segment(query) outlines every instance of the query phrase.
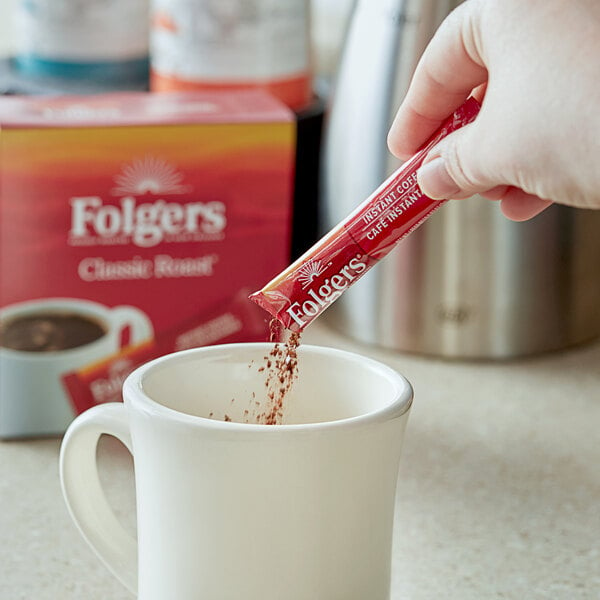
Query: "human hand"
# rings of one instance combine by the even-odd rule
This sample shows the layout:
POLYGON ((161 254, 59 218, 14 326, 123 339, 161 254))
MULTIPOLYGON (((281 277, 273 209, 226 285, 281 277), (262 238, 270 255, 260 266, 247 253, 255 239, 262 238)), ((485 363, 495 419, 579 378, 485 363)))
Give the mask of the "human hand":
POLYGON ((503 213, 512 220, 526 220, 538 214, 553 202, 583 208, 600 208, 600 1, 591 0, 468 0, 448 16, 434 36, 419 62, 409 89, 389 132, 388 145, 396 156, 405 159, 414 154, 440 124, 472 93, 482 101, 482 109, 475 122, 448 136, 431 151, 418 175, 419 185, 432 199, 465 198, 477 193, 489 199, 500 200, 503 213))

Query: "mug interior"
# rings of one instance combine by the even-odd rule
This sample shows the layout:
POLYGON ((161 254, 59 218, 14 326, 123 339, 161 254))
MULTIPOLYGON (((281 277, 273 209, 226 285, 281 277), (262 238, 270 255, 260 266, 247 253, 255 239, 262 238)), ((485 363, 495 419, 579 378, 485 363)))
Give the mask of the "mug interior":
MULTIPOLYGON (((256 416, 264 412, 269 405, 267 396, 266 370, 261 370, 272 344, 235 344, 196 349, 167 356, 142 367, 139 384, 146 399, 178 412, 193 416, 240 423, 257 423, 256 416)), ((395 416, 408 411, 412 396, 410 384, 399 374, 387 366, 359 355, 334 349, 311 346, 301 346, 298 350, 298 378, 285 398, 283 425, 329 422, 351 418, 391 409, 395 416)))

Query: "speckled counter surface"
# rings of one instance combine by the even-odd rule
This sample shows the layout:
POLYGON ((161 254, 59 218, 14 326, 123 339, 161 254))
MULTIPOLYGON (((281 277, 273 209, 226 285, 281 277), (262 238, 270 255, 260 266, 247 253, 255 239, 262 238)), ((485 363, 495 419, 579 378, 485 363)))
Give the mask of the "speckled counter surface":
MULTIPOLYGON (((531 359, 498 363, 448 362, 392 353, 357 344, 317 323, 307 333, 303 341, 357 351, 385 362, 403 372, 415 387, 415 401, 410 417, 399 476, 393 560, 392 600, 596 600, 600 598, 600 343, 531 359)), ((132 598, 103 566, 79 536, 68 515, 61 496, 57 468, 60 439, 0 443, 0 600, 125 600, 132 598)), ((110 501, 128 528, 135 529, 132 461, 126 450, 111 438, 102 439, 99 450, 100 471, 110 501)))

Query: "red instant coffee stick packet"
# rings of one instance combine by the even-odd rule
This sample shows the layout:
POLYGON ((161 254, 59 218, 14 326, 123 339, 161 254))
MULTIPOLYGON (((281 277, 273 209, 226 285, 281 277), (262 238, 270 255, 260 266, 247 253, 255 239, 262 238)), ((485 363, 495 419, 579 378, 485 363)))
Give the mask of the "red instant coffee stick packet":
POLYGON ((441 140, 449 134, 474 120, 480 109, 480 104, 473 98, 469 98, 440 127, 417 154, 405 163, 394 173, 353 212, 296 261, 259 291, 251 295, 250 299, 274 316, 288 329, 299 333, 336 300, 349 287, 392 250, 395 245, 414 230, 445 202, 431 199, 423 194, 417 183, 417 172, 428 152, 441 140))

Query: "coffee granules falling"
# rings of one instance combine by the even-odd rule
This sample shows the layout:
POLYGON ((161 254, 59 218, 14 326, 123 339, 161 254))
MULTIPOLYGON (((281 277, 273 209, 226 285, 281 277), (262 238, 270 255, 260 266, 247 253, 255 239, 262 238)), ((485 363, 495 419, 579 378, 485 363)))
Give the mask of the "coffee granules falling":
POLYGON ((262 413, 256 414, 256 422, 260 424, 275 425, 282 423, 286 406, 285 402, 286 398, 298 376, 298 363, 297 350, 300 344, 300 332, 290 332, 287 340, 283 339, 285 335, 280 323, 277 319, 272 319, 270 323, 270 341, 274 342, 273 348, 265 358, 265 365, 259 368, 259 372, 266 372, 265 385, 267 402, 262 413))
MULTIPOLYGON (((298 350, 301 336, 299 332, 292 332, 282 326, 278 320, 274 318, 269 322, 269 340, 272 344, 271 351, 263 358, 264 363, 257 368, 258 373, 264 377, 264 393, 252 392, 248 402, 248 408, 243 410, 243 416, 235 416, 234 403, 239 405, 238 399, 232 398, 230 402, 234 416, 226 413, 218 417, 213 410, 208 414, 208 418, 222 420, 227 422, 236 421, 248 424, 275 425, 283 425, 285 412, 289 394, 298 376, 298 350)), ((254 359, 248 364, 249 369, 256 369, 254 359)))
POLYGON ((281 322, 276 318, 272 318, 269 323, 269 342, 276 343, 282 341, 283 337, 283 326, 281 322))

